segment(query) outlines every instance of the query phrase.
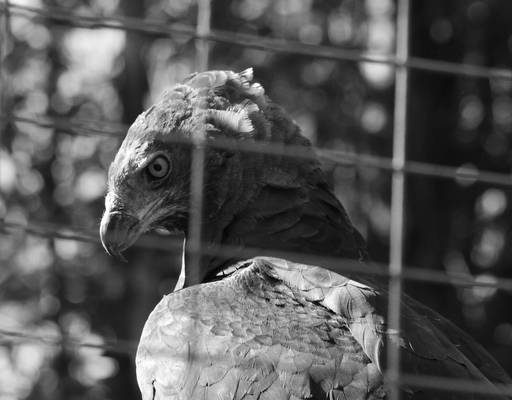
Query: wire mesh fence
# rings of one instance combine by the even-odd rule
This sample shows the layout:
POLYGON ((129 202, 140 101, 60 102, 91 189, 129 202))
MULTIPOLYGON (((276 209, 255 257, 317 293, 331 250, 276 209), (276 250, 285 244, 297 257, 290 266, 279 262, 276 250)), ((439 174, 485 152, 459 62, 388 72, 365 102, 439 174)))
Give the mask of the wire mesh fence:
MULTIPOLYGON (((201 217, 203 190, 205 148, 209 146, 305 159, 319 158, 340 165, 374 168, 389 171, 392 177, 391 210, 390 261, 386 269, 377 263, 365 266, 353 261, 322 257, 282 252, 282 258, 300 259, 305 263, 327 266, 343 274, 353 273, 383 276, 389 278, 389 328, 400 332, 400 303, 403 296, 402 279, 472 287, 476 286, 496 288, 512 292, 512 280, 493 276, 491 280, 481 281, 469 276, 402 266, 403 245, 405 180, 407 176, 422 176, 474 183, 482 183, 512 188, 512 175, 469 167, 458 167, 407 160, 405 151, 407 112, 408 75, 410 70, 415 70, 480 78, 512 80, 512 70, 504 68, 491 68, 412 57, 408 55, 409 21, 409 0, 399 0, 397 7, 397 36, 396 55, 376 55, 330 46, 309 45, 302 43, 223 31, 212 29, 210 25, 211 16, 210 1, 198 1, 198 17, 196 26, 164 23, 140 18, 78 15, 58 7, 37 8, 3 2, 0 10, 3 16, 2 64, 10 36, 10 16, 14 15, 47 23, 91 29, 106 28, 140 32, 151 35, 164 36, 176 35, 197 40, 197 69, 208 69, 209 43, 216 42, 280 53, 291 53, 311 57, 357 62, 384 64, 395 67, 395 88, 393 150, 391 158, 348 151, 317 148, 314 153, 301 147, 249 144, 228 140, 211 142, 191 143, 193 154, 190 208, 192 212, 186 251, 191 255, 192 270, 199 268, 200 254, 224 255, 236 252, 247 258, 266 254, 266 249, 226 247, 207 249, 201 246, 201 217)), ((397 347, 389 346, 387 376, 393 390, 392 399, 399 399, 398 387, 403 384, 471 393, 482 393, 491 396, 503 394, 512 395, 512 387, 508 385, 496 385, 496 393, 489 393, 485 384, 428 376, 408 376, 400 372, 400 354, 397 347)), ((102 121, 74 120, 36 115, 29 116, 12 114, 2 107, 1 123, 31 124, 72 135, 123 137, 127 127, 102 121)), ((88 347, 133 355, 136 343, 111 339, 98 344, 59 337, 47 337, 0 327, 0 344, 13 344, 23 341, 37 341, 49 346, 88 347)), ((9 235, 20 231, 52 239, 67 239, 100 244, 96 233, 58 224, 23 223, 1 220, 0 233, 9 235)), ((182 244, 179 237, 152 238, 138 242, 139 246, 180 252, 182 244)), ((0 70, 2 88, 8 87, 4 72, 0 70)))

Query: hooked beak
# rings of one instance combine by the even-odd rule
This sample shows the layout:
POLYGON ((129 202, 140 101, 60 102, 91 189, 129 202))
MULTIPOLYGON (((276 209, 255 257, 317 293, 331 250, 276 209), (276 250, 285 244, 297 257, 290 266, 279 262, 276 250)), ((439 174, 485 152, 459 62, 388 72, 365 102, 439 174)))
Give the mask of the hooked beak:
POLYGON ((126 259, 123 257, 122 252, 131 246, 136 241, 140 234, 139 225, 140 227, 140 221, 135 217, 121 211, 114 211, 110 212, 105 212, 102 218, 100 228, 100 236, 102 244, 108 254, 116 258, 126 262, 126 259))

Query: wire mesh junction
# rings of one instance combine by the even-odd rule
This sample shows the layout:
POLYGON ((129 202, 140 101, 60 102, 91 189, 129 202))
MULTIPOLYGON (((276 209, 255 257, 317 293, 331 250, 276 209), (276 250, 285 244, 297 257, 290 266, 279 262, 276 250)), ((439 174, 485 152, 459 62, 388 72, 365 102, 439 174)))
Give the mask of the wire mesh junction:
MULTIPOLYGON (((210 29, 209 0, 202 0, 197 26, 172 24, 138 18, 122 17, 101 17, 72 14, 60 7, 37 8, 11 4, 6 0, 0 6, 0 11, 5 17, 5 32, 9 31, 9 15, 82 28, 111 28, 163 36, 181 36, 198 40, 199 65, 206 69, 208 62, 208 42, 218 42, 276 52, 337 60, 386 64, 396 68, 395 124, 403 124, 395 128, 393 157, 389 158, 336 150, 316 149, 319 158, 338 164, 377 168, 390 171, 395 182, 393 191, 395 200, 391 218, 395 223, 392 234, 391 247, 396 255, 389 269, 377 264, 363 265, 355 261, 282 252, 273 255, 306 263, 323 265, 343 274, 355 273, 389 277, 391 282, 390 307, 402 298, 401 279, 469 286, 485 286, 512 291, 512 279, 497 279, 493 282, 481 282, 465 275, 457 276, 442 272, 410 267, 404 269, 401 261, 403 226, 402 220, 404 187, 403 180, 405 174, 451 179, 473 183, 477 182, 512 187, 512 175, 474 169, 405 160, 405 137, 407 74, 410 69, 432 72, 490 79, 512 79, 512 69, 492 68, 411 57, 407 53, 408 24, 409 20, 409 0, 399 0, 397 13, 398 39, 396 55, 376 55, 328 46, 316 46, 290 41, 210 29)), ((248 144, 227 140, 195 144, 193 150, 195 177, 192 187, 192 209, 201 210, 204 153, 205 146, 211 146, 301 158, 316 158, 315 154, 302 147, 269 145, 264 143, 248 144)), ((495 384, 496 392, 490 393, 489 386, 483 383, 429 376, 412 376, 399 372, 399 350, 388 354, 389 361, 395 358, 390 377, 393 389, 401 385, 490 395, 512 395, 512 385, 495 384)), ((38 116, 28 117, 2 113, 0 117, 1 122, 29 123, 75 135, 91 135, 122 136, 127 127, 96 121, 72 121, 38 116)), ((13 344, 25 341, 34 341, 51 346, 98 348, 107 351, 133 355, 135 343, 109 339, 101 344, 82 342, 66 338, 48 337, 0 328, 0 344, 13 344)), ((68 227, 30 222, 23 224, 2 220, 0 224, 0 234, 12 234, 19 231, 53 239, 58 238, 99 243, 96 233, 68 227)), ((240 248, 229 246, 205 249, 199 245, 200 230, 196 229, 187 251, 196 256, 203 254, 222 256, 235 252, 246 258, 266 255, 266 249, 240 248)), ((182 246, 181 237, 168 237, 157 239, 141 238, 137 245, 180 252, 182 246)), ((392 328, 399 330, 400 306, 394 308, 392 328)), ((201 216, 198 212, 192 223, 192 228, 199 226, 201 216)), ((399 399, 399 391, 393 391, 393 400, 399 399)))

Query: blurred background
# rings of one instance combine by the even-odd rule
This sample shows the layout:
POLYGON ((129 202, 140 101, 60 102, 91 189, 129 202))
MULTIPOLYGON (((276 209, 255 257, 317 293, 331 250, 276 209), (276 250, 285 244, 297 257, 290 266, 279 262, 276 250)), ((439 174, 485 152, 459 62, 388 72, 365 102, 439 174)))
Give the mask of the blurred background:
MULTIPOLYGON (((171 291, 178 274, 179 253, 148 246, 153 240, 143 239, 127 253, 128 263, 119 263, 105 254, 96 235, 102 211, 107 168, 128 125, 168 87, 200 68, 243 70, 251 65, 267 93, 290 112, 316 146, 365 155, 390 157, 392 152, 395 70, 394 65, 356 61, 366 55, 393 56, 396 46, 396 3, 391 0, 212 0, 210 15, 193 0, 4 0, 1 6, 0 235, 0 400, 29 399, 139 399, 132 356, 145 319, 162 295, 171 291), (327 45, 358 57, 354 60, 309 54, 327 45), (219 40, 203 43, 192 38, 197 26, 204 31, 210 23, 219 40), (268 37, 292 42, 286 51, 269 51, 262 46, 268 37), (239 45, 221 39, 237 37, 235 33, 263 38, 252 42, 242 35, 239 45)), ((407 175, 404 261, 405 265, 467 276, 490 284, 512 277, 512 211, 511 180, 495 185, 472 179, 447 179, 425 175, 407 175)), ((407 112, 407 159, 453 167, 462 171, 483 170, 511 175, 512 160, 512 79, 504 74, 479 77, 414 68, 410 70, 407 112)), ((414 57, 494 68, 509 68, 512 64, 512 2, 506 0, 410 1, 410 54, 414 57)), ((512 322, 511 293, 491 287, 458 287, 406 281, 404 290, 452 320, 481 343, 512 373, 512 322)), ((325 164, 337 194, 368 241, 372 259, 385 263, 389 260, 390 194, 390 170, 363 165, 325 164)))

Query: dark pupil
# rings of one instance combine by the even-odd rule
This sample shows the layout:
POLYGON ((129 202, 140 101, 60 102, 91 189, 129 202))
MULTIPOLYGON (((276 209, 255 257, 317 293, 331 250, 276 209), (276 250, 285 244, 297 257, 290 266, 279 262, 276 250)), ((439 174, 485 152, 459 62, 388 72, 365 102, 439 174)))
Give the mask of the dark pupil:
POLYGON ((162 170, 162 165, 158 164, 154 164, 154 167, 155 171, 159 172, 160 171, 162 170))

